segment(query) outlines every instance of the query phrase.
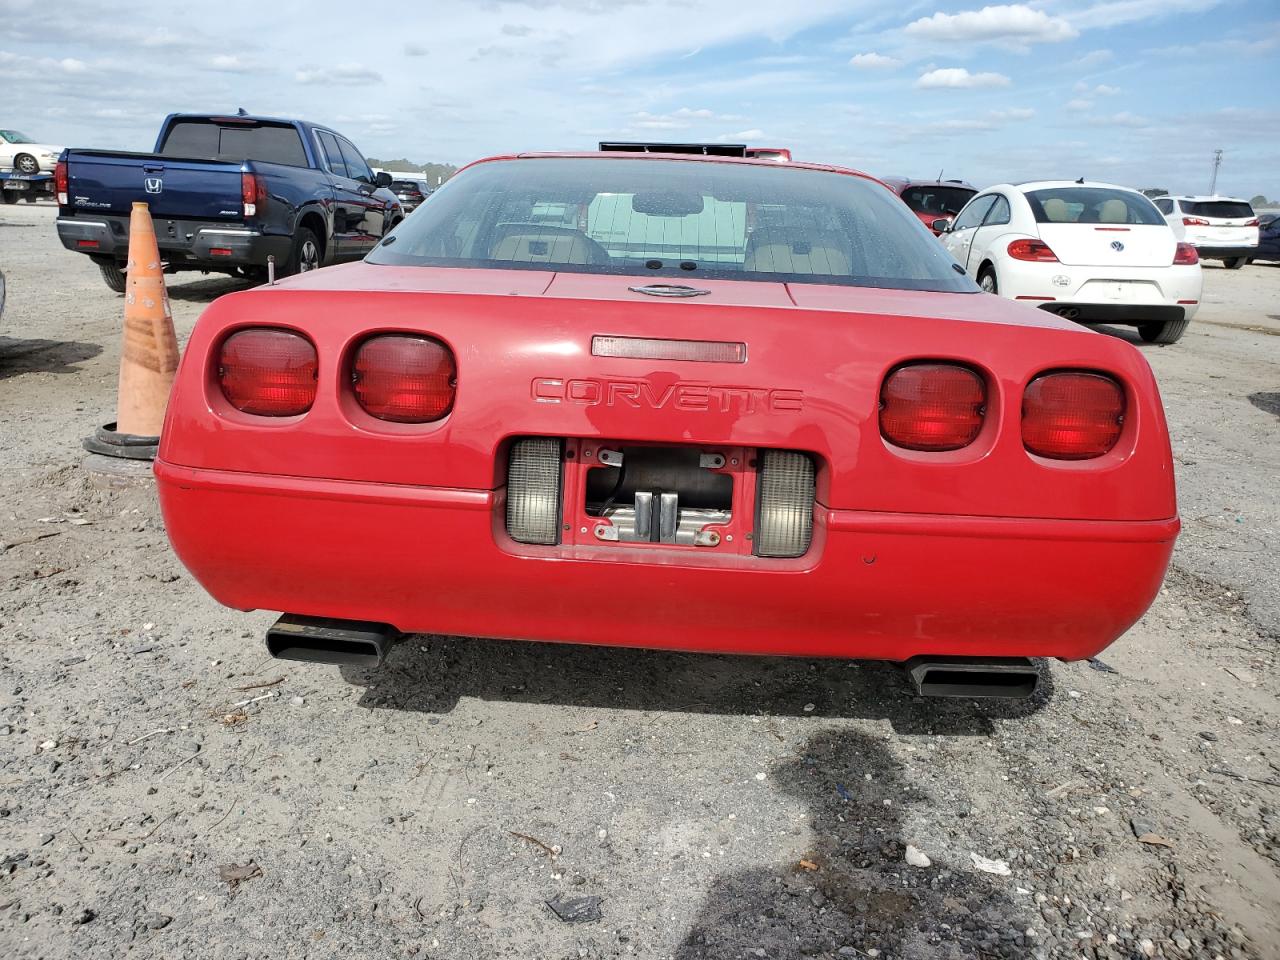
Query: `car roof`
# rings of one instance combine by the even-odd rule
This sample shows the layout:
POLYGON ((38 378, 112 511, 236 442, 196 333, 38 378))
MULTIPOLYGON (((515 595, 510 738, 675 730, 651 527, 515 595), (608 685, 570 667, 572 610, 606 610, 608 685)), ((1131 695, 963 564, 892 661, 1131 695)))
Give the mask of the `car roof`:
POLYGON ((834 165, 795 161, 780 164, 776 160, 750 157, 731 157, 688 154, 668 154, 644 152, 584 151, 560 151, 556 152, 527 152, 491 156, 472 161, 461 170, 483 163, 537 159, 584 159, 658 161, 677 161, 685 163, 702 163, 752 165, 781 171, 800 169, 822 171, 861 178, 888 187, 884 182, 872 175, 859 170, 834 165))
POLYGON ((1045 189, 1079 187, 1119 190, 1134 193, 1140 193, 1140 191, 1127 186, 1098 181, 1062 180, 1044 180, 1040 181, 1026 181, 1009 184, 1002 184, 988 189, 1004 188, 1017 190, 1024 193, 1035 190, 1045 189))
POLYGON ((966 181, 955 179, 923 179, 895 176, 880 177, 882 182, 899 190, 917 186, 929 186, 952 187, 977 191, 976 187, 966 181))
POLYGON ((1156 199, 1168 199, 1183 200, 1195 202, 1212 202, 1217 201, 1239 203, 1249 203, 1246 199, 1217 195, 1186 195, 1166 194, 1156 199))

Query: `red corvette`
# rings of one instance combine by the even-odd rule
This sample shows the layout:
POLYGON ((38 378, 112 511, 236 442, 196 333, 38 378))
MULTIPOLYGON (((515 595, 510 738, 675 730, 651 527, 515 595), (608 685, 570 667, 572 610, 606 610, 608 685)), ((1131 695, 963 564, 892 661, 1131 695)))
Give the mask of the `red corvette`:
POLYGON ((927 694, 1028 695, 1036 679, 1029 657, 1084 658, 1097 654, 1140 618, 1160 586, 1178 530, 1170 441, 1150 367, 1131 345, 980 291, 882 183, 847 169, 760 159, 617 152, 497 157, 467 167, 362 261, 220 298, 198 320, 181 363, 155 467, 167 529, 178 556, 216 599, 233 608, 284 611, 267 640, 274 655, 328 662, 379 663, 401 631, 707 651, 908 660, 918 689, 927 694))

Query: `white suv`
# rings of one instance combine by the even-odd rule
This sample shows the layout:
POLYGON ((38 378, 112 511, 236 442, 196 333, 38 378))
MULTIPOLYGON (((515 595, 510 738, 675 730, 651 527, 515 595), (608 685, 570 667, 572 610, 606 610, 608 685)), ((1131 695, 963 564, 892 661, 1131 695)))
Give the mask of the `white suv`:
POLYGON ((1259 243, 1259 221, 1249 202, 1244 200, 1214 196, 1164 196, 1153 201, 1173 230, 1178 240, 1193 244, 1202 259, 1219 259, 1228 269, 1239 269, 1254 254, 1259 243))

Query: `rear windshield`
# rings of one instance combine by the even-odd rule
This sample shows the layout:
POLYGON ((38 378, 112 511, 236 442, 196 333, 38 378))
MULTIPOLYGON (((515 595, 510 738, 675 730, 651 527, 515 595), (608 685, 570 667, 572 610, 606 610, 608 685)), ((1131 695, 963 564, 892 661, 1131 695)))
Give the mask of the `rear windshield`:
POLYGON ((913 211, 924 213, 932 213, 941 216, 948 215, 953 216, 958 213, 976 192, 975 190, 953 186, 914 186, 903 190, 902 198, 913 211))
POLYGON ((215 122, 199 120, 176 121, 170 129, 159 153, 166 157, 220 160, 239 163, 247 160, 301 167, 309 166, 299 132, 293 126, 252 123, 221 125, 215 122))
POLYGON ((404 191, 416 190, 420 191, 422 187, 417 183, 412 181, 398 180, 394 180, 390 185, 392 189, 404 191))
POLYGON ((1122 190, 1094 187, 1061 187, 1030 191, 1026 195, 1037 223, 1062 223, 1164 225, 1165 221, 1151 201, 1140 194, 1122 190))
POLYGON ((954 262, 896 197, 878 184, 859 177, 787 166, 617 157, 613 158, 537 158, 485 162, 469 169, 435 191, 433 202, 400 225, 393 242, 378 246, 366 259, 381 264, 507 268, 680 277, 687 283, 697 277, 820 283, 971 293, 976 287, 953 267, 954 262))
POLYGON ((1180 201, 1180 206, 1184 212, 1194 216, 1222 218, 1251 218, 1255 215, 1250 203, 1240 201, 1215 200, 1211 201, 1187 201, 1180 201))

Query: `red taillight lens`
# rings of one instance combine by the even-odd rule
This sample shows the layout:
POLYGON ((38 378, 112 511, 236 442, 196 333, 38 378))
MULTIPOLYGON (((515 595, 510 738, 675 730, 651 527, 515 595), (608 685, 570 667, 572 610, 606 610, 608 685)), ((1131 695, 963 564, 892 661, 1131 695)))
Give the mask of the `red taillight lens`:
POLYGON ((244 217, 252 217, 258 215, 258 205, 265 200, 265 184, 257 175, 247 172, 242 172, 241 182, 243 213, 244 217))
POLYGON ((896 446, 911 450, 940 451, 959 449, 971 443, 980 431, 985 413, 986 389, 983 378, 969 368, 950 363, 924 362, 900 367, 889 375, 882 386, 880 401, 880 428, 883 437, 896 446))
POLYGON ((237 410, 254 415, 279 417, 300 415, 310 409, 316 397, 317 353, 313 344, 301 334, 282 329, 262 327, 240 330, 223 341, 219 357, 218 377, 224 396, 237 410))
POLYGON ((379 419, 403 423, 422 423, 438 420, 449 412, 453 404, 456 386, 456 367, 453 353, 441 342, 425 336, 391 334, 374 336, 364 342, 355 353, 352 371, 353 388, 357 401, 366 412, 379 419))
POLYGON ((1208 226, 1209 224, 1207 220, 1196 217, 1184 217, 1182 221, 1185 226, 1208 226))
POLYGON ((1058 258, 1047 244, 1037 240, 1025 239, 1018 239, 1009 243, 1007 250, 1010 257, 1023 261, 1046 262, 1058 262, 1058 258))
POLYGON ((55 166, 55 189, 57 196, 57 203, 62 206, 68 205, 69 185, 68 167, 65 161, 58 161, 55 166))
POLYGON ((1260 226, 1260 221, 1258 218, 1254 218, 1245 222, 1242 226, 1249 227, 1255 227, 1260 226))
POLYGON ((1193 265, 1199 262, 1198 250, 1191 244, 1183 242, 1178 242, 1176 248, 1173 265, 1193 265))
POLYGON ((1121 386, 1109 377, 1098 373, 1062 372, 1040 375, 1029 384, 1024 394, 1022 408, 1022 431, 1024 446, 1033 454, 1051 459, 1080 460, 1101 456, 1111 450, 1120 436, 1125 412, 1125 397, 1121 386))

